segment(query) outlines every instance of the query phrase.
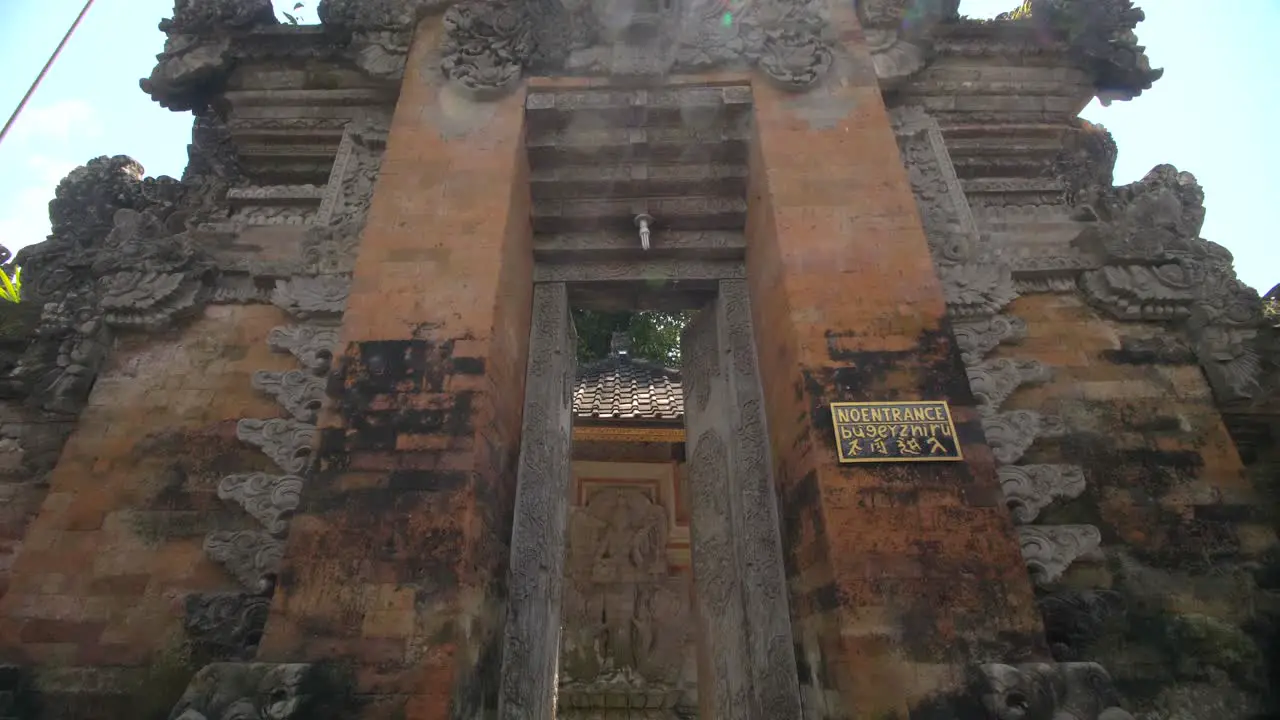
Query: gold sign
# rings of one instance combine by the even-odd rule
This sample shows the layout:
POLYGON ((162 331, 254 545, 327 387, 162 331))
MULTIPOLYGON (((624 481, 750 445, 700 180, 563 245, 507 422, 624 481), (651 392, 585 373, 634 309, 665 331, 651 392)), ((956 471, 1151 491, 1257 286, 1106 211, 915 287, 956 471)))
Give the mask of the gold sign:
POLYGON ((840 463, 884 462, 959 461, 963 458, 948 404, 944 401, 917 401, 908 402, 831 403, 831 410, 840 463))

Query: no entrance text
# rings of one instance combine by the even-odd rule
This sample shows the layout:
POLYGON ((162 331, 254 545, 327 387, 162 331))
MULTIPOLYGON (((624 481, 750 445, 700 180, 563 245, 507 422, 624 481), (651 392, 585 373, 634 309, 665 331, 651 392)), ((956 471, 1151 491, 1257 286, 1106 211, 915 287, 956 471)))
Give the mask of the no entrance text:
POLYGON ((840 463, 958 461, 963 458, 948 404, 944 401, 831 403, 831 411, 840 463))

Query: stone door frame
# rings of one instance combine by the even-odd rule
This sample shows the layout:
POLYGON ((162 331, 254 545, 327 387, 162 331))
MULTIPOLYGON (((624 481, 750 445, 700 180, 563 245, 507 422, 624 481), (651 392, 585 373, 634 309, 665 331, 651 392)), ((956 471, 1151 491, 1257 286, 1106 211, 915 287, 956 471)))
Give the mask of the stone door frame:
MULTIPOLYGON (((695 607, 698 635, 700 715, 715 719, 799 720, 802 716, 773 475, 747 288, 738 262, 696 267, 697 280, 714 280, 715 295, 682 336, 686 417, 695 607)), ((576 369, 576 335, 570 315, 570 282, 591 281, 591 267, 535 274, 532 317, 508 579, 507 621, 504 628, 498 716, 503 720, 554 720, 572 457, 572 392, 576 369)), ((619 274, 615 267, 606 279, 616 281, 619 274)))

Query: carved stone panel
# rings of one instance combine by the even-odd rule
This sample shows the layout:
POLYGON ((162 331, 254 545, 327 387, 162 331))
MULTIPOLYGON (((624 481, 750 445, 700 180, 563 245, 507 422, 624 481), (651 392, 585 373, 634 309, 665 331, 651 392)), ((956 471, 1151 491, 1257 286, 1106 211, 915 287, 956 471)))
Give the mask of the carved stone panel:
POLYGON ((1034 583, 1041 587, 1053 585, 1074 561, 1097 551, 1101 543, 1101 534, 1098 528, 1092 525, 1049 525, 1045 526, 1027 525, 1018 528, 1022 553, 1034 583))
POLYGON ((730 501, 731 490, 729 449, 726 439, 730 434, 728 384, 721 364, 715 305, 700 312, 685 328, 681 341, 682 357, 700 359, 686 367, 682 380, 686 401, 686 432, 693 444, 689 447, 687 474, 690 490, 692 564, 696 586, 696 612, 703 657, 709 658, 710 674, 699 686, 700 705, 704 716, 733 720, 753 717, 748 702, 751 694, 742 581, 740 577, 730 501))
POLYGON ((508 606, 503 647, 499 717, 512 720, 552 720, 555 699, 563 585, 563 568, 571 468, 572 391, 575 374, 576 334, 569 313, 567 289, 562 282, 535 285, 521 445, 511 547, 508 606))
POLYGON ((735 526, 744 591, 748 653, 752 670, 751 684, 756 697, 759 718, 770 720, 800 720, 801 710, 780 535, 762 391, 758 374, 748 288, 744 280, 721 280, 716 304, 718 333, 725 361, 724 375, 729 385, 731 497, 736 500, 735 526))
POLYGON ((709 693, 716 717, 801 718, 801 711, 775 498, 761 388, 759 384, 748 290, 745 281, 721 280, 717 300, 687 327, 682 342, 686 362, 685 376, 687 436, 694 439, 688 471, 691 495, 693 560, 704 633, 713 633, 707 647, 713 664, 711 688, 703 684, 701 693, 709 693))
POLYGON ((689 614, 688 574, 670 575, 667 554, 670 529, 667 511, 639 488, 604 487, 595 491, 582 506, 571 509, 563 613, 563 633, 559 670, 561 706, 571 707, 619 707, 672 708, 682 697, 685 662, 692 637, 689 614))
POLYGON ((1076 465, 1025 465, 1021 466, 1007 466, 999 468, 998 473, 1007 504, 1016 523, 1023 524, 1033 521, 1043 509, 1058 499, 1070 499, 1082 495, 1086 485, 1083 468, 1076 465))

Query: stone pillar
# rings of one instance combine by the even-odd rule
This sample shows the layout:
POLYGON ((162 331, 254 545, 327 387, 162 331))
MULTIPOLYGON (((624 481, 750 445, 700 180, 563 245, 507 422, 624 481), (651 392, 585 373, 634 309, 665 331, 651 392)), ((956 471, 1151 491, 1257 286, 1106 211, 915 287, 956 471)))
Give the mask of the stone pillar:
POLYGON ((443 32, 438 18, 425 20, 416 32, 357 261, 339 346, 343 349, 330 380, 331 407, 322 419, 317 473, 292 528, 259 659, 272 662, 331 661, 355 665, 358 691, 368 700, 363 717, 397 717, 414 720, 488 716, 496 711, 503 602, 501 591, 514 495, 529 328, 532 260, 527 173, 523 141, 523 92, 478 105, 444 87, 433 54, 443 32))
POLYGON ((802 693, 808 718, 906 717, 913 699, 956 682, 962 665, 984 657, 1043 657, 1047 654, 1024 564, 946 316, 946 305, 868 51, 850 8, 831 7, 840 42, 832 74, 820 88, 794 95, 759 81, 753 87, 756 113, 747 232, 747 272, 782 520, 782 537, 802 693), (953 463, 839 465, 829 411, 832 401, 945 400, 951 402, 966 461, 953 463))
POLYGON ((713 304, 690 323, 681 341, 684 358, 683 382, 688 433, 692 547, 702 660, 700 703, 703 717, 800 720, 801 710, 779 535, 779 524, 746 284, 740 280, 724 280, 713 304))
POLYGON ((510 573, 508 583, 509 600, 504 633, 499 717, 514 720, 554 720, 566 540, 572 478, 572 401, 576 364, 577 337, 569 311, 567 288, 564 283, 546 283, 535 287, 517 488, 511 543, 510 573))

